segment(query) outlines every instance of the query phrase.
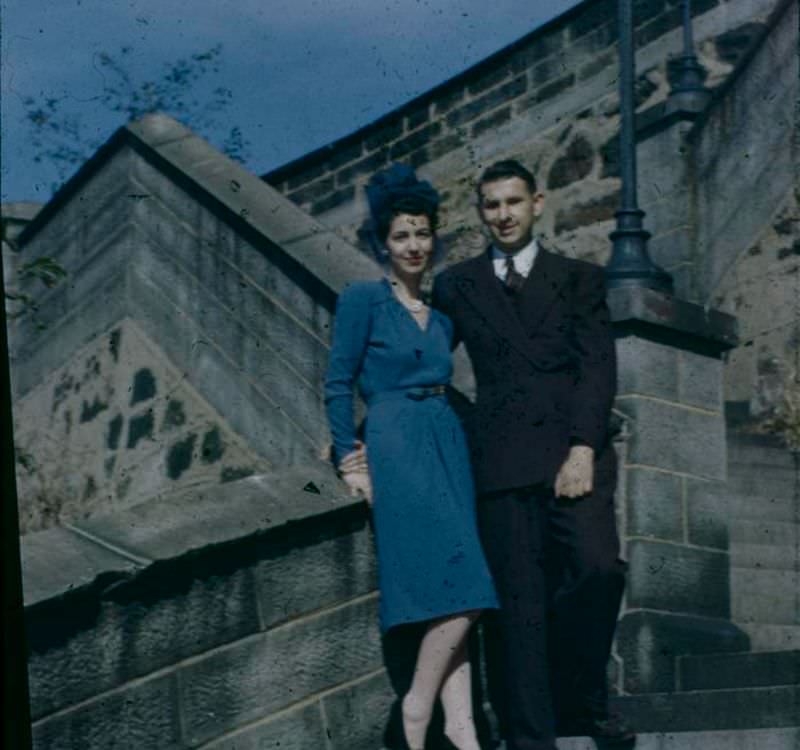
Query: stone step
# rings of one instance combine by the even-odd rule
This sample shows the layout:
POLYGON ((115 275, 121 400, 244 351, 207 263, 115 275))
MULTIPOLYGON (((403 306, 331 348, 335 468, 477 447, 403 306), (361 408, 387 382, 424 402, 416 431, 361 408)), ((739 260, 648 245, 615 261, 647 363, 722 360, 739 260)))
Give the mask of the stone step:
POLYGON ((736 467, 746 465, 773 467, 790 471, 794 469, 798 464, 791 451, 778 440, 756 436, 745 436, 732 432, 728 432, 728 457, 730 466, 736 467))
POLYGON ((733 518, 729 527, 729 539, 732 547, 736 543, 753 544, 763 544, 796 547, 800 539, 800 525, 789 521, 743 520, 733 518))
POLYGON ((767 544, 749 544, 738 543, 730 545, 730 563, 732 568, 772 570, 797 570, 800 566, 800 554, 795 547, 787 545, 775 546, 767 544))
MULTIPOLYGON (((724 731, 709 731, 641 734, 637 736, 636 750, 798 750, 800 746, 800 727, 724 731)), ((597 750, 594 741, 588 738, 562 738, 557 741, 558 750, 597 750)))
POLYGON ((796 475, 792 472, 747 466, 734 470, 729 469, 725 487, 732 493, 740 493, 745 495, 793 498, 797 496, 799 490, 796 475))
POLYGON ((729 484, 728 499, 728 507, 729 517, 736 520, 758 520, 769 521, 800 522, 800 498, 796 498, 790 494, 767 494, 763 492, 753 494, 730 491, 729 484))
POLYGON ((731 568, 730 574, 731 607, 732 619, 738 622, 752 622, 791 625, 800 625, 800 574, 794 570, 765 570, 738 568, 731 568))
POLYGON ((752 653, 691 655, 680 657, 678 661, 679 686, 680 690, 710 690, 788 685, 800 685, 800 650, 752 653))
POLYGON ((639 732, 684 732, 753 729, 770 729, 784 727, 797 727, 800 723, 800 685, 695 691, 629 696, 614 699, 613 703, 626 717, 633 729, 639 732))
POLYGON ((769 651, 790 650, 800 648, 800 625, 787 625, 746 622, 741 623, 735 622, 734 624, 747 634, 750 640, 750 647, 752 651, 769 651))

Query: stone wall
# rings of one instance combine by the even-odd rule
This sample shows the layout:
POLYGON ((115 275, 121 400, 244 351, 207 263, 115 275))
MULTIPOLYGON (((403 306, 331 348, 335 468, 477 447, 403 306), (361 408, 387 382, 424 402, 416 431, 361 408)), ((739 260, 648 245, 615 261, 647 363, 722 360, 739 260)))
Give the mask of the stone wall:
POLYGON ((378 746, 393 695, 383 668, 377 618, 374 559, 364 506, 339 497, 341 485, 327 466, 310 464, 296 470, 256 476, 221 487, 180 493, 166 502, 151 501, 123 511, 23 537, 23 552, 34 747, 38 750, 204 747, 225 750, 265 747, 375 750, 378 746))
MULTIPOLYGON (((367 207, 360 188, 371 174, 396 159, 410 163, 442 190, 444 197, 442 233, 452 261, 479 252, 485 244, 474 209, 473 180, 482 167, 499 158, 518 157, 536 173, 548 200, 538 228, 564 252, 602 263, 609 253, 608 232, 613 228, 619 188, 616 139, 619 123, 617 86, 616 3, 611 0, 588 0, 487 60, 351 136, 265 175, 265 179, 353 243, 367 207)), ((723 81, 761 27, 776 0, 731 1, 706 0, 692 4, 700 60, 709 71, 708 86, 715 87, 723 81)), ((640 113, 663 101, 667 94, 666 65, 668 56, 681 50, 679 1, 634 1, 637 51, 637 103, 640 113)), ((645 158, 639 165, 643 192, 657 190, 661 171, 652 169, 645 158)))
POLYGON ((336 294, 349 279, 375 273, 371 263, 280 195, 168 117, 154 116, 119 131, 20 235, 20 258, 52 257, 66 269, 67 279, 49 291, 30 287, 40 309, 17 323, 11 343, 21 509, 25 531, 71 520, 107 507, 126 505, 189 485, 224 482, 257 470, 288 466, 317 456, 328 438, 321 389, 336 294))
POLYGON ((68 364, 48 374, 45 380, 15 403, 16 428, 15 445, 17 455, 20 528, 22 534, 93 513, 131 505, 188 486, 206 483, 226 482, 269 469, 269 464, 228 427, 225 418, 207 402, 132 320, 125 318, 74 354, 68 364))
POLYGON ((775 15, 767 37, 721 98, 689 136, 698 175, 695 211, 705 219, 697 224, 697 251, 702 267, 700 288, 703 299, 736 315, 741 322, 742 345, 733 352, 727 371, 726 398, 746 405, 752 417, 767 415, 779 402, 785 379, 796 373, 800 331, 800 288, 798 279, 800 248, 800 151, 797 140, 797 103, 800 92, 798 61, 798 8, 795 2, 783 2, 775 15))

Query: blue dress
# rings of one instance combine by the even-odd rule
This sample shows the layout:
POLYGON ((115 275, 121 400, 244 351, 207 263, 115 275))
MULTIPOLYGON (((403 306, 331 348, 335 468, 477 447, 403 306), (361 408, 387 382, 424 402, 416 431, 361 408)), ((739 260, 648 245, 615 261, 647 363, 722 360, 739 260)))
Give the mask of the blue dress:
POLYGON ((388 281, 354 283, 345 289, 338 299, 331 352, 325 387, 325 399, 333 439, 335 463, 352 450, 356 436, 353 409, 355 383, 367 405, 365 438, 373 495, 373 519, 378 559, 381 628, 385 631, 398 624, 423 621, 471 609, 497 608, 498 601, 477 532, 474 488, 464 433, 445 396, 430 387, 449 383, 452 371, 451 352, 452 324, 444 314, 432 309, 427 327, 424 331, 394 296, 388 281))

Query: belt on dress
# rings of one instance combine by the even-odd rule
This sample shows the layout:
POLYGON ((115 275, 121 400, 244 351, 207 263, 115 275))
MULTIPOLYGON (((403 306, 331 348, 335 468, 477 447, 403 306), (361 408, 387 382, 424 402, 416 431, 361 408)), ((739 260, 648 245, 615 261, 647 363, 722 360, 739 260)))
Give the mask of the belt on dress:
POLYGON ((433 397, 445 396, 446 390, 446 385, 435 385, 433 386, 424 386, 384 391, 373 394, 368 400, 368 405, 373 405, 377 403, 394 399, 405 398, 418 401, 433 397))

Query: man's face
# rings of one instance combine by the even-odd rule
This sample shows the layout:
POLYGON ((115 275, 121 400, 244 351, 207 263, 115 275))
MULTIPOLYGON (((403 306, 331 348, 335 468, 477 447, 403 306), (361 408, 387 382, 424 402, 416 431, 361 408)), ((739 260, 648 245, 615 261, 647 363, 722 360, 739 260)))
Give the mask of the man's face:
POLYGON ((481 199, 479 209, 481 219, 490 231, 494 245, 501 251, 511 253, 520 249, 530 242, 532 235, 532 228, 542 211, 544 198, 541 193, 531 193, 525 181, 517 176, 484 183, 480 188, 481 199))

